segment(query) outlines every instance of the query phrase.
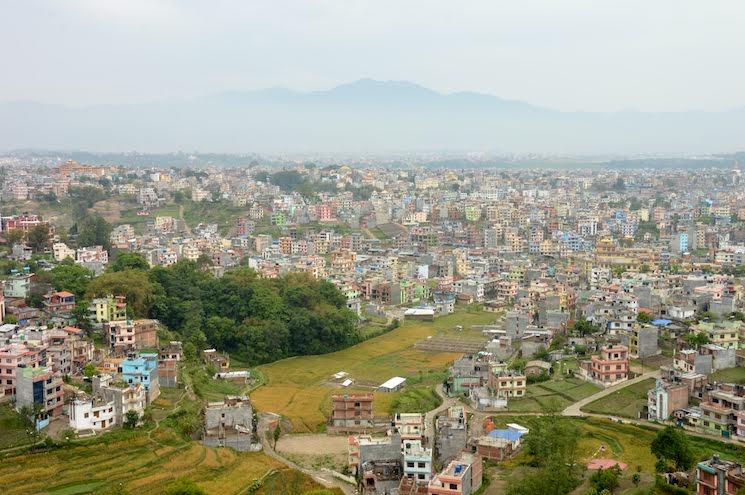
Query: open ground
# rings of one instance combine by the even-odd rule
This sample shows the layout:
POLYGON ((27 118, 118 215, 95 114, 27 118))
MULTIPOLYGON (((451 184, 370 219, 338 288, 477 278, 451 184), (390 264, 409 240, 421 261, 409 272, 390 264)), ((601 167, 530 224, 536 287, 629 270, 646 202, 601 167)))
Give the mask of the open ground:
MULTIPOLYGON (((414 345, 430 336, 444 335, 453 336, 457 324, 469 329, 470 325, 481 325, 494 321, 496 314, 480 312, 472 313, 461 312, 438 318, 433 322, 409 321, 392 331, 344 350, 324 355, 291 358, 259 367, 267 383, 252 393, 252 401, 258 410, 279 413, 291 421, 295 432, 311 432, 319 430, 326 420, 330 409, 329 396, 333 393, 342 391, 370 391, 393 376, 410 378, 408 386, 431 385, 441 380, 441 371, 462 354, 453 352, 431 352, 415 349, 414 345), (347 390, 330 378, 339 371, 345 371, 355 384, 347 390)), ((387 415, 394 401, 400 393, 375 393, 376 414, 387 415)))

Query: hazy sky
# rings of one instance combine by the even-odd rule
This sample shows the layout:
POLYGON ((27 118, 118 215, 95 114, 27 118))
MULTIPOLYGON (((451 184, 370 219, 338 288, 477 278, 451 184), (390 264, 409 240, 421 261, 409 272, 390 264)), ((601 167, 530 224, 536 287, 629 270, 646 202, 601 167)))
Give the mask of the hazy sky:
POLYGON ((721 109, 745 106, 745 0, 492 0, 474 1, 404 0, 250 1, 66 0, 62 1, 0 0, 0 101, 27 100, 73 104, 120 103, 199 95, 213 92, 282 86, 300 90, 323 89, 365 77, 383 80, 409 80, 442 92, 471 90, 566 110, 664 110, 721 109))

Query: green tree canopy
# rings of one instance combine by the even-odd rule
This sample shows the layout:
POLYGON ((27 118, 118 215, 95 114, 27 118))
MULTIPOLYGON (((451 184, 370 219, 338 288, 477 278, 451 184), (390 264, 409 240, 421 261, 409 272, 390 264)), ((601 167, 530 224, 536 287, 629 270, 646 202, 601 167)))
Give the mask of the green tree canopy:
POLYGON ((73 293, 79 298, 83 297, 87 290, 88 286, 94 275, 91 271, 84 267, 71 262, 62 262, 50 271, 52 284, 57 291, 68 291, 73 293))
POLYGON ((650 447, 651 452, 660 460, 672 461, 678 470, 687 470, 691 468, 695 461, 688 437, 681 429, 672 426, 668 426, 658 432, 650 447))
POLYGON ((108 272, 94 279, 88 286, 86 293, 88 298, 100 297, 104 297, 110 294, 125 295, 128 306, 132 308, 136 316, 147 316, 154 301, 154 287, 149 278, 147 273, 141 270, 130 269, 126 269, 118 272, 108 272))
POLYGON ((149 270, 150 266, 146 259, 140 253, 126 252, 121 252, 116 257, 109 265, 108 270, 112 272, 119 272, 128 269, 132 269, 149 270))

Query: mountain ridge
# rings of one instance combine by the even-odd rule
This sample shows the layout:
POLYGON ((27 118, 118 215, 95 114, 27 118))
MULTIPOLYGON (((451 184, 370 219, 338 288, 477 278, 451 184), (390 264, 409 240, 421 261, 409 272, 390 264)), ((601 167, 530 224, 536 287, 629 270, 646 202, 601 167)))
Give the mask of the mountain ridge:
POLYGON ((512 152, 588 153, 705 152, 732 151, 745 148, 745 108, 720 111, 648 112, 630 111, 608 112, 566 112, 482 93, 466 91, 442 93, 408 81, 381 81, 365 78, 324 90, 304 92, 279 87, 245 91, 222 91, 198 97, 127 104, 105 104, 78 107, 28 101, 0 103, 0 149, 47 148, 158 152, 176 149, 203 149, 219 152, 333 151, 348 152, 467 149, 512 152))

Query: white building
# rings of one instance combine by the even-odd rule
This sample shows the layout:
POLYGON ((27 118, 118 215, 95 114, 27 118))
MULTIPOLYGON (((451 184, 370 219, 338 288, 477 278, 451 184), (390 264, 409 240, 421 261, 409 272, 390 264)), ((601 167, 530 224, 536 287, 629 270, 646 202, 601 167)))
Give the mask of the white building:
POLYGON ((403 442, 403 455, 404 475, 412 478, 418 481, 429 481, 432 476, 433 467, 432 460, 432 449, 423 447, 421 441, 413 440, 407 440, 403 442))
POLYGON ((60 262, 68 258, 75 259, 76 253, 74 249, 68 247, 65 243, 60 242, 53 244, 53 254, 55 261, 60 262))
POLYGON ((102 430, 110 428, 114 426, 116 422, 116 415, 113 401, 107 401, 85 397, 76 399, 68 406, 69 423, 71 428, 77 431, 86 430, 102 430))

